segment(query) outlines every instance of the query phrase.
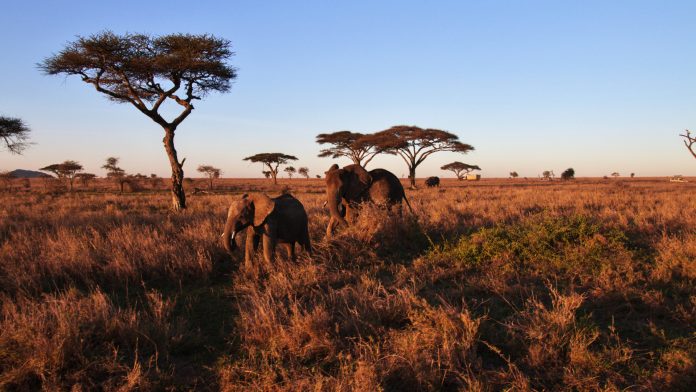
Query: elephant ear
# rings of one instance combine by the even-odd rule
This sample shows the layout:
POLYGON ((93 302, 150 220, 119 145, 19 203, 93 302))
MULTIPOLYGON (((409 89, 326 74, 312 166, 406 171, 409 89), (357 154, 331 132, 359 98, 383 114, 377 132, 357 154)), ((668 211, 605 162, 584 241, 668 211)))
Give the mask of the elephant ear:
POLYGON ((329 174, 328 173, 339 169, 339 166, 337 164, 333 164, 326 172, 325 170, 325 174, 329 174))
POLYGON ((355 164, 344 167, 341 171, 343 172, 341 177, 342 177, 345 189, 345 199, 352 200, 359 198, 362 193, 369 188, 372 182, 372 177, 362 166, 355 164))
POLYGON ((256 194, 258 195, 249 196, 249 199, 254 206, 253 226, 258 226, 262 225, 267 218, 273 211, 275 207, 275 202, 270 198, 266 195, 262 194, 256 194))

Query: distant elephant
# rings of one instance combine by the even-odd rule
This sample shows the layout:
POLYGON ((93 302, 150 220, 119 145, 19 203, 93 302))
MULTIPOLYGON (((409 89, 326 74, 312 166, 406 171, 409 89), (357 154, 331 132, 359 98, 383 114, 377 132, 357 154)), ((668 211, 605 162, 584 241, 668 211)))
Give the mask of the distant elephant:
POLYGON ((295 261, 295 243, 299 243, 308 254, 312 253, 308 228, 308 218, 302 203, 288 193, 272 199, 264 194, 245 195, 230 206, 222 238, 223 245, 228 252, 232 253, 237 247, 235 240, 236 234, 248 227, 245 251, 245 267, 250 267, 253 254, 262 239, 264 258, 269 263, 273 260, 276 243, 284 244, 291 259, 295 261))
POLYGON ((399 179, 392 173, 383 169, 374 169, 369 172, 359 165, 355 164, 340 168, 335 164, 326 172, 327 196, 327 203, 329 207, 331 217, 327 228, 326 237, 330 238, 336 225, 340 223, 348 225, 345 217, 350 216, 351 210, 358 203, 368 201, 385 205, 389 208, 393 205, 400 204, 404 200, 412 214, 412 209, 405 195, 404 189, 399 179))
POLYGON ((430 176, 432 177, 428 177, 425 181, 426 186, 429 187, 439 187, 440 185, 440 181, 439 177, 435 176, 430 176))

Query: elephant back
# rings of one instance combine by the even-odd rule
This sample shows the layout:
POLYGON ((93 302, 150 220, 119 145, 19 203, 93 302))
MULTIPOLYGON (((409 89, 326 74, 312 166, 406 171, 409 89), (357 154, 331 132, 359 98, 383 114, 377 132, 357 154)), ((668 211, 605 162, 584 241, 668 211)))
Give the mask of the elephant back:
POLYGON ((370 199, 376 203, 389 203, 394 204, 401 203, 401 201, 405 196, 404 189, 399 179, 392 173, 384 169, 374 169, 369 172, 373 180, 369 192, 370 199))

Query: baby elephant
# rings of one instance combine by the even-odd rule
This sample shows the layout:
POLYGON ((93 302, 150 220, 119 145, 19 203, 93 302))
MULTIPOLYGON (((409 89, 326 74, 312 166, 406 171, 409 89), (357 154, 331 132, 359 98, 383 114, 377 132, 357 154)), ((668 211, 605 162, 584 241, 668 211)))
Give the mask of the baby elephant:
POLYGON ((262 239, 265 262, 270 263, 274 257, 275 247, 277 243, 285 244, 291 259, 295 261, 295 243, 299 243, 311 255, 311 247, 308 229, 308 220, 306 212, 302 204, 295 198, 288 193, 272 199, 264 194, 245 195, 230 206, 224 232, 222 236, 223 246, 230 253, 236 249, 236 234, 248 227, 245 254, 245 267, 250 268, 254 250, 258 247, 259 240, 262 239))

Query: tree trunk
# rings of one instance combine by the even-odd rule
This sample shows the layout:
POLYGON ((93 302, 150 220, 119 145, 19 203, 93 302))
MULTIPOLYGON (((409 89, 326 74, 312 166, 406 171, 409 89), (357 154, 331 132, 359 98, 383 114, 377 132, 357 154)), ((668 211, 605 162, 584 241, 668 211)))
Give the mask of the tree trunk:
POLYGON ((209 190, 213 191, 211 190, 213 190, 213 181, 212 176, 209 180, 209 190))
POLYGON ((172 207, 176 212, 186 208, 186 199, 183 184, 184 173, 183 170, 183 162, 179 162, 178 159, 176 150, 174 146, 174 129, 165 129, 165 137, 162 139, 169 159, 172 172, 171 180, 172 179, 171 195, 172 197, 172 207))
POLYGON ((277 173, 273 171, 271 171, 271 173, 273 180, 274 184, 277 185, 277 173))
POLYGON ((122 181, 119 181, 120 190, 120 194, 123 194, 124 187, 124 183, 126 182, 122 181))
POLYGON ((73 178, 69 178, 69 188, 70 192, 73 192, 73 178))
POLYGON ((411 188, 416 188, 416 184, 415 177, 416 170, 415 166, 410 166, 409 169, 409 174, 410 184, 411 188))

